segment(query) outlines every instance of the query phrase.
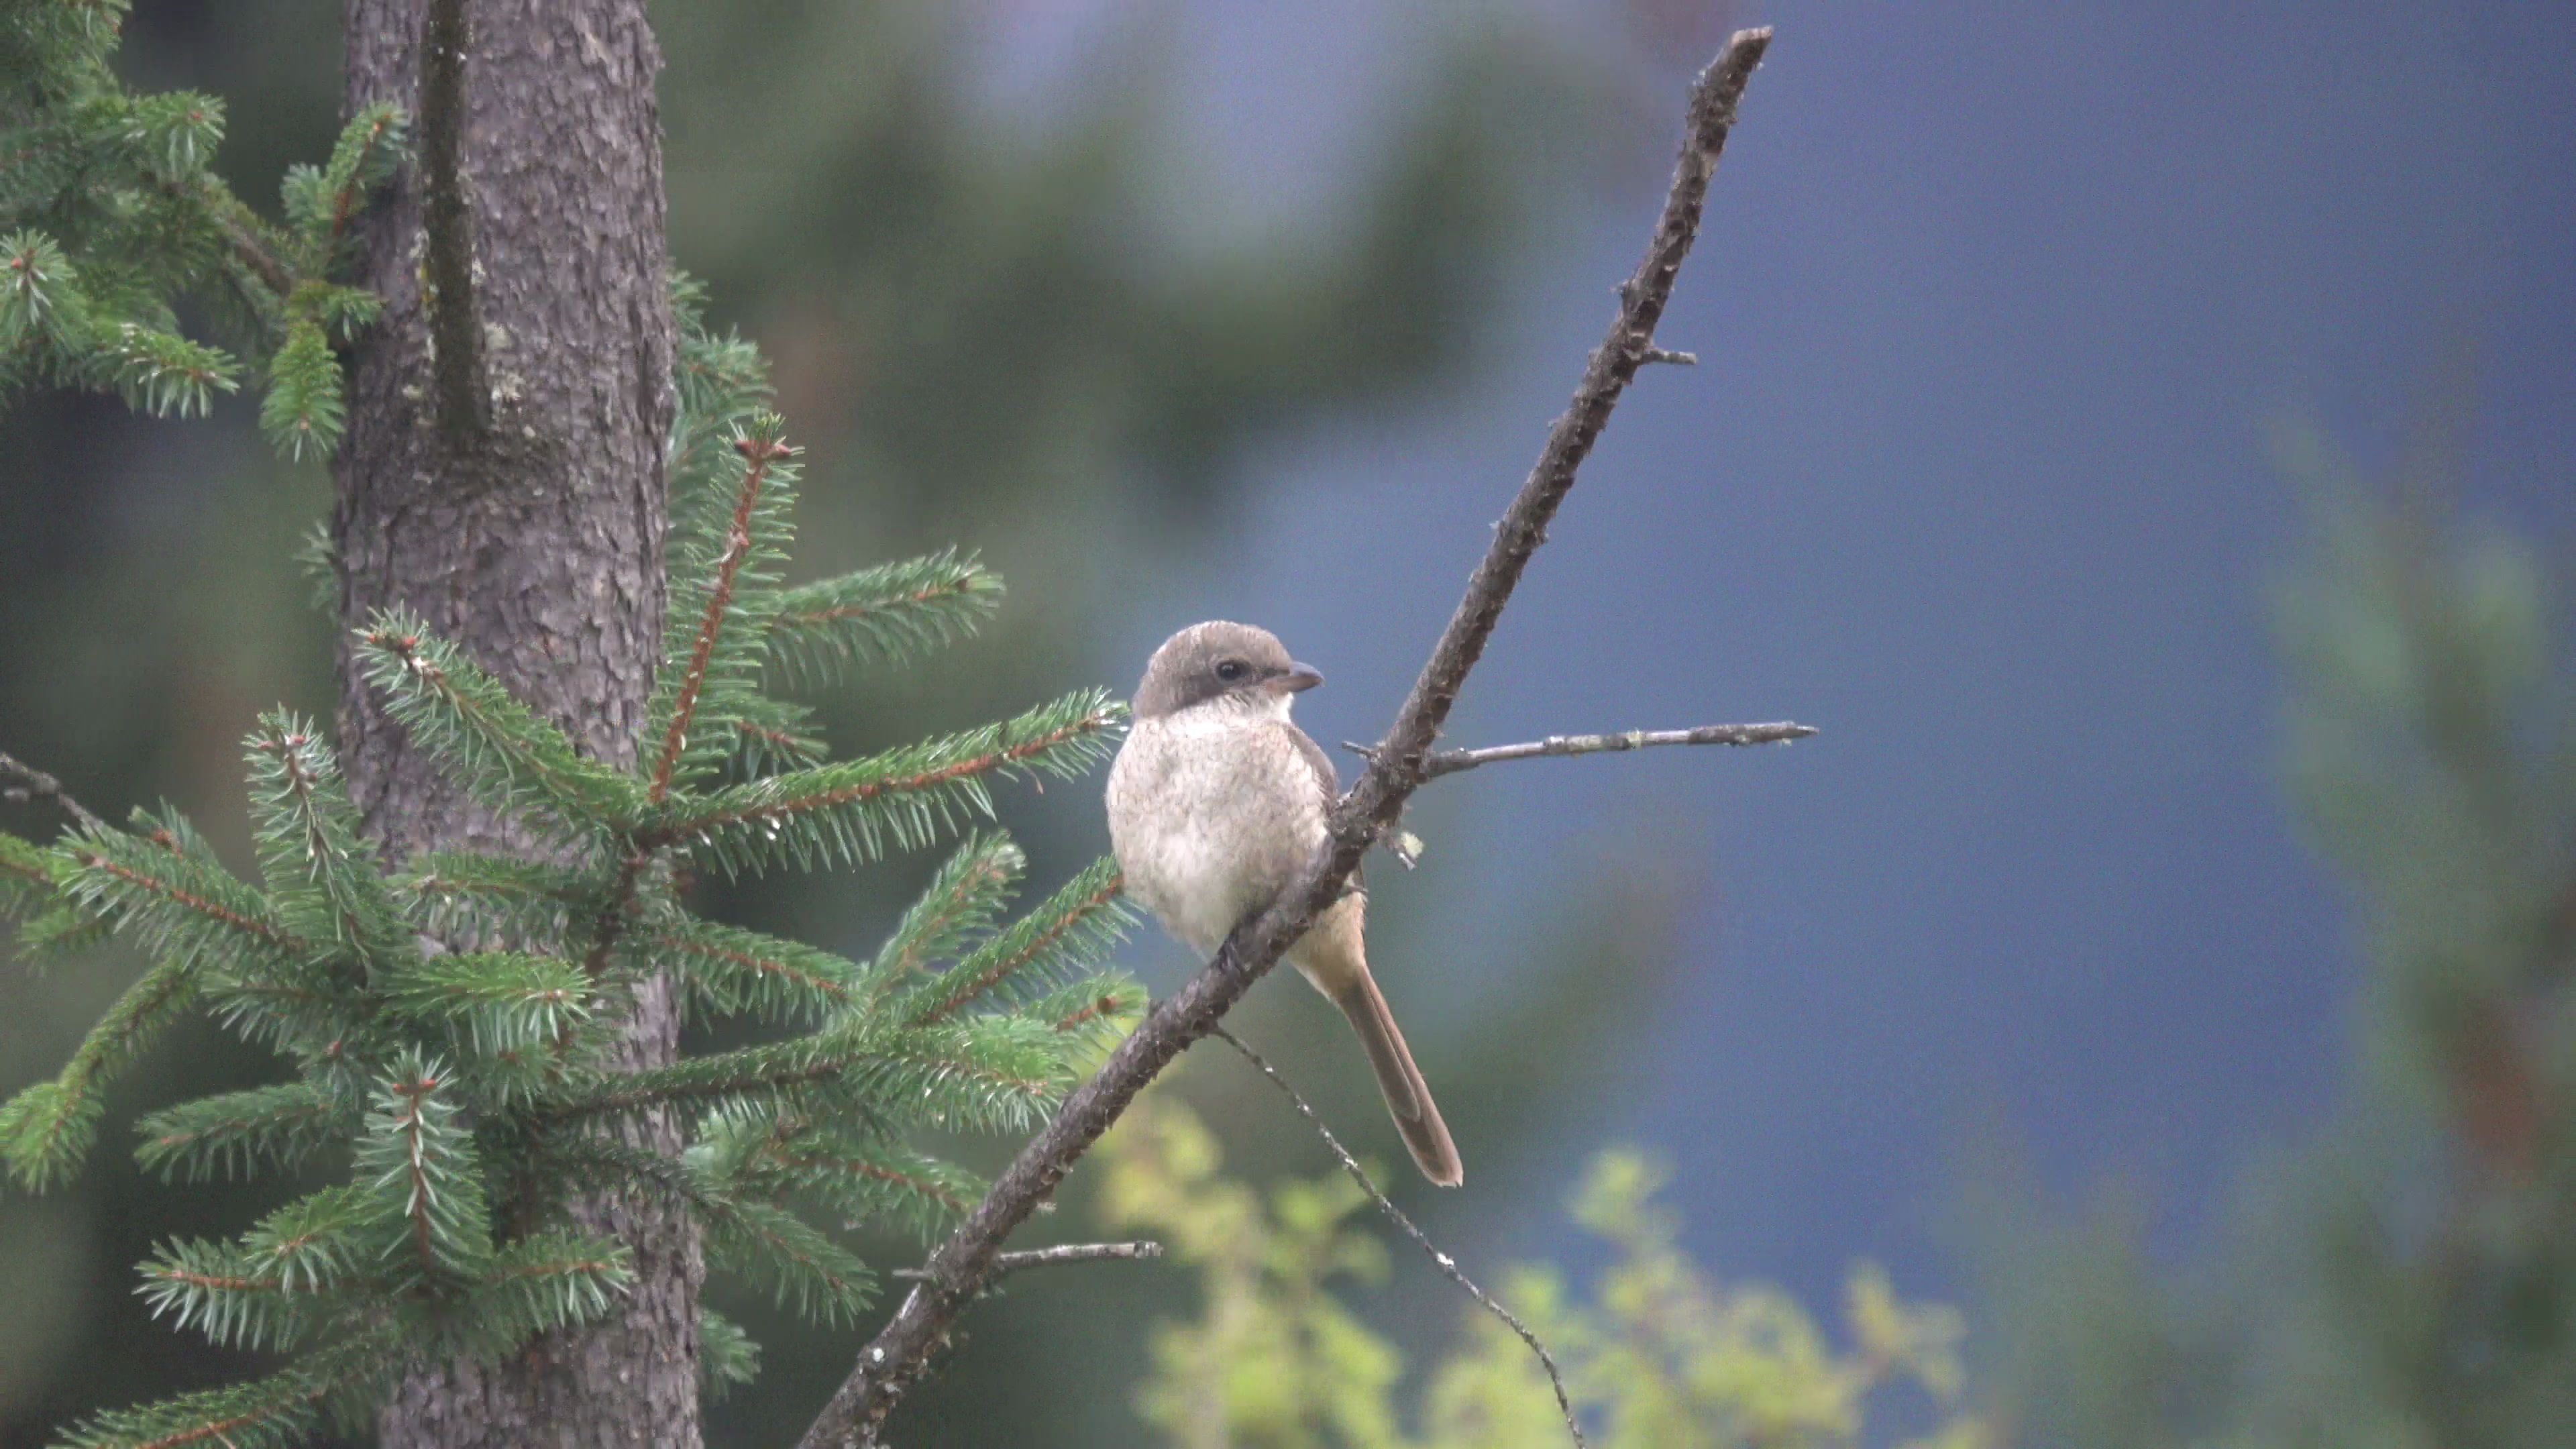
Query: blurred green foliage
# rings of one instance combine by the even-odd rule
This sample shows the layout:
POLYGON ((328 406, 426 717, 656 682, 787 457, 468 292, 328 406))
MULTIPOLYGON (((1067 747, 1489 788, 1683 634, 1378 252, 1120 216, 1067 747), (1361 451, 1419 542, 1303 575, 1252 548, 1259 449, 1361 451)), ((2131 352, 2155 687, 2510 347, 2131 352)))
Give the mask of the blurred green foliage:
MULTIPOLYGON (((1169 1094, 1152 1094, 1134 1106, 1098 1150, 1106 1167, 1099 1212, 1115 1229, 1149 1232, 1198 1277, 1203 1302, 1194 1321, 1158 1325, 1150 1341, 1151 1371, 1136 1395, 1138 1412, 1180 1449, 1309 1449, 1555 1449, 1569 1438, 1546 1374, 1517 1335, 1477 1305, 1463 1307, 1459 1343, 1425 1368, 1414 1414, 1399 1409, 1404 1357, 1333 1291, 1337 1283, 1380 1284, 1391 1266, 1364 1192, 1345 1174, 1282 1182, 1266 1194, 1221 1175, 1219 1147, 1199 1119, 1169 1094)), ((1656 1201, 1665 1174, 1636 1153, 1609 1150, 1595 1159, 1572 1201, 1573 1219, 1612 1250, 1587 1303, 1577 1299, 1554 1267, 1515 1268, 1500 1294, 1559 1359, 1574 1403, 1605 1449, 1789 1449, 1891 1442, 1887 1409, 1909 1389, 1940 1421, 1913 1449, 1971 1449, 1985 1442, 1981 1423, 1963 1410, 1962 1317, 1952 1307, 1903 1303, 1882 1271, 1864 1263, 1849 1276, 1843 1348, 1799 1302, 1773 1287, 1717 1284, 1677 1246, 1678 1221, 1656 1201)))
POLYGON ((2369 490, 2314 436, 2288 439, 2289 469, 2311 495, 2313 541, 2279 593, 2278 634, 2288 676, 2286 769, 2311 840, 2346 877, 2368 954, 2352 1024, 2346 1096, 2330 1127, 2252 1174, 2223 1259, 2176 1282, 2156 1272, 2131 1221, 2051 1222, 2023 1207, 2011 1210, 1997 1255, 2010 1354, 1995 1377, 2013 1443, 2106 1446, 2445 1446, 2449 1449, 2566 1445, 2576 1425, 2576 691, 2544 568, 2523 541, 2449 516, 2438 481, 2369 490))

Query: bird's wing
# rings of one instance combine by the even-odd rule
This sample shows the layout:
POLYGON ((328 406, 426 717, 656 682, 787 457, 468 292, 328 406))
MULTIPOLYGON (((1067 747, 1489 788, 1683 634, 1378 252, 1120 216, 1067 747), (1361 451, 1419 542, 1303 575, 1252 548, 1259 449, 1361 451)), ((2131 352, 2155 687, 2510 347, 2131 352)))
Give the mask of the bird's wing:
MULTIPOLYGON (((1281 724, 1297 753, 1312 773, 1327 815, 1339 803, 1341 795, 1336 767, 1326 751, 1293 722, 1281 724)), ((1352 876, 1353 889, 1363 888, 1364 871, 1355 869, 1352 876)))
POLYGON ((1282 725, 1300 757, 1312 772, 1328 812, 1339 801, 1340 793, 1336 768, 1327 752, 1294 723, 1286 723, 1282 725))

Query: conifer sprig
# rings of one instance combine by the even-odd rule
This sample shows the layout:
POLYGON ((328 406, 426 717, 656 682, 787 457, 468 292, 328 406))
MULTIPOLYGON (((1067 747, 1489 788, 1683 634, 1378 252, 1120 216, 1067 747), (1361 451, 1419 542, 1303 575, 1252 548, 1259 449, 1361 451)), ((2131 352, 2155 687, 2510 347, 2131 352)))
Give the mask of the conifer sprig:
POLYGON ((414 954, 392 896, 370 852, 358 839, 356 813, 345 792, 334 755, 311 723, 279 710, 265 715, 246 743, 254 826, 265 883, 280 905, 283 926, 305 937, 332 941, 354 953, 362 968, 385 969, 414 954))
POLYGON ((919 1026, 941 1021, 975 1002, 1035 994, 1058 983, 1065 973, 1096 959, 1122 936, 1129 916, 1121 896, 1123 880, 1113 859, 1104 856, 1051 897, 936 978, 922 983, 906 1003, 908 1020, 919 1026))
MULTIPOLYGON (((152 1312, 223 1344, 298 1354, 282 1374, 90 1420, 74 1443, 283 1444, 368 1407, 406 1363, 505 1356, 534 1335, 614 1314, 633 1276, 625 1247, 564 1226, 572 1199, 605 1189, 654 1197, 695 1220, 713 1266, 751 1278, 810 1316, 845 1323, 874 1299, 876 1275, 826 1227, 898 1222, 926 1234, 957 1220, 983 1184, 909 1140, 921 1131, 1025 1130, 1142 1000, 1130 981, 1092 973, 1124 922, 1113 868, 1095 864, 1019 920, 1007 912, 1027 859, 998 829, 968 835, 867 961, 699 916, 685 897, 691 860, 738 871, 869 863, 993 817, 996 779, 1073 775, 1107 754, 1124 713, 1103 691, 1073 693, 1000 723, 831 763, 804 710, 767 686, 920 652, 970 631, 1000 596, 999 579, 954 551, 783 589, 795 471, 756 351, 705 332, 683 279, 668 629, 636 766, 604 764, 410 613, 382 613, 359 635, 357 664, 412 739, 487 809, 525 821, 549 847, 539 861, 450 849, 388 867, 364 837, 334 754, 311 721, 268 713, 245 740, 257 882, 239 875, 174 811, 73 830, 49 846, 0 834, 0 911, 20 920, 19 944, 56 951, 111 931, 152 963, 54 1077, 0 1105, 0 1159, 23 1185, 44 1188, 76 1171, 96 1133, 103 1089, 167 1023, 196 1008, 280 1054, 288 1081, 166 1106, 140 1123, 139 1165, 181 1182, 346 1163, 346 1180, 288 1201, 236 1239, 165 1242, 140 1270, 152 1312), (794 1030, 786 1039, 626 1071, 615 1050, 636 992, 658 977, 700 1015, 757 1017, 794 1030), (606 1128, 648 1110, 691 1124, 678 1155, 641 1150, 606 1128)), ((269 299, 283 339, 268 356, 265 415, 282 449, 331 445, 341 382, 330 344, 368 323, 375 300, 315 275, 335 257, 350 209, 399 151, 400 118, 379 110, 352 122, 330 164, 289 178, 286 231, 272 236, 193 179, 195 204, 269 250, 292 283, 269 299)), ((0 242, 0 382, 39 349, 84 346, 113 291, 46 237, 0 242)), ((162 177, 201 167, 218 115, 177 104, 150 113, 130 140, 162 177)), ((712 1315, 702 1344, 710 1393, 757 1370, 757 1345, 712 1315)), ((139 385, 217 387, 173 373, 139 385)), ((216 365, 163 348, 172 369, 216 365)))
POLYGON ((149 1115, 136 1124, 142 1140, 135 1151, 139 1164, 169 1180, 196 1182, 252 1176, 263 1166, 288 1170, 345 1137, 349 1124, 341 1120, 338 1105, 310 1084, 298 1081, 197 1099, 149 1115))
POLYGON ((647 846, 682 846, 734 875, 788 864, 800 869, 875 862, 890 850, 915 850, 968 817, 994 815, 986 777, 1017 770, 1070 778, 1106 757, 1125 711, 1103 691, 1087 689, 1001 723, 888 751, 866 759, 776 774, 660 809, 636 835, 647 846))
POLYGON ((692 1000, 717 1015, 756 1015, 769 1020, 819 1022, 852 1006, 862 972, 845 958, 806 944, 684 916, 629 935, 626 950, 652 964, 667 964, 688 986, 692 1000))
POLYGON ((784 463, 796 452, 779 440, 775 416, 764 416, 752 431, 736 439, 735 449, 744 459, 742 475, 703 589, 687 590, 697 616, 688 655, 673 684, 671 704, 656 715, 666 714, 660 750, 652 769, 649 799, 656 804, 667 798, 711 671, 719 672, 723 684, 746 685, 757 672, 757 655, 737 644, 718 657, 719 641, 728 633, 746 632, 734 618, 737 588, 766 581, 760 573, 744 577, 764 534, 783 531, 774 495, 786 487, 784 463), (773 467, 782 474, 778 489, 769 488, 773 467))
POLYGON ((710 1402, 721 1402, 733 1388, 753 1382, 759 1374, 759 1347, 739 1325, 713 1310, 699 1309, 698 1335, 701 1394, 710 1402))
POLYGON ((870 966, 869 981, 872 996, 881 1000, 888 992, 907 985, 938 960, 945 959, 968 938, 985 930, 1005 905, 1025 866, 1025 855, 1008 836, 999 832, 969 840, 949 861, 907 911, 870 966))
POLYGON ((148 971, 119 997, 56 1078, 30 1087, 0 1106, 0 1154, 21 1186, 38 1191, 68 1178, 86 1157, 102 1107, 98 1092, 134 1061, 155 1036, 193 1005, 193 973, 166 961, 148 971))
POLYGON ((326 165, 291 167, 284 181, 285 225, 263 221, 210 169, 226 122, 221 99, 193 92, 138 94, 124 87, 110 63, 123 6, 103 0, 0 7, 0 397, 22 382, 115 392, 136 410, 163 416, 203 415, 250 376, 261 380, 263 429, 290 458, 330 450, 341 432, 343 377, 326 338, 347 335, 373 314, 374 300, 335 284, 332 274, 346 259, 352 223, 404 154, 404 119, 390 106, 369 107, 343 128, 326 165), (222 344, 181 334, 178 315, 189 301, 235 323, 222 344))
POLYGON ((553 865, 464 852, 432 851, 422 855, 393 882, 411 925, 443 936, 501 944, 529 943, 562 939, 571 933, 574 921, 594 919, 603 907, 600 882, 585 873, 553 865))
POLYGON ((361 635, 360 657, 370 682, 385 694, 393 714, 415 737, 454 762, 458 772, 492 808, 549 823, 575 838, 621 829, 640 815, 644 797, 633 778, 582 755, 560 728, 536 714, 452 644, 432 634, 415 614, 400 609, 383 611, 361 635))
POLYGON ((1003 582, 971 555, 952 549, 790 589, 780 595, 768 626, 767 657, 791 683, 828 684, 864 661, 897 662, 945 645, 972 632, 999 607, 1003 582))
POLYGON ((489 1255, 491 1232, 471 1136, 460 1117, 464 1103, 444 1063, 409 1050, 397 1060, 393 1074, 380 1083, 354 1157, 358 1181, 365 1193, 378 1257, 396 1268, 408 1285, 427 1288, 445 1279, 471 1277, 489 1255))
POLYGON ((275 1375, 234 1385, 189 1393, 156 1404, 99 1414, 75 1428, 64 1442, 66 1449, 285 1449, 305 1442, 328 1423, 355 1425, 406 1360, 399 1330, 380 1324, 310 1354, 275 1375))
POLYGON ((852 1223, 898 1220, 925 1238, 946 1228, 971 1208, 984 1190, 983 1181, 960 1167, 894 1142, 789 1115, 762 1120, 721 1120, 702 1133, 722 1178, 736 1187, 773 1196, 807 1193, 852 1223))

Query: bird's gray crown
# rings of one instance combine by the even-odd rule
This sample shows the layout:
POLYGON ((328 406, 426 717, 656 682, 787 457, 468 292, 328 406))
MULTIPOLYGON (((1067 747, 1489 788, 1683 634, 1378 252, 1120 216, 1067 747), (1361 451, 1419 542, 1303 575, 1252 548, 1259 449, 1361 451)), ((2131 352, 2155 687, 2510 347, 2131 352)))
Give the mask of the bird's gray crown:
POLYGON ((1131 705, 1138 719, 1152 719, 1229 695, 1250 702, 1266 693, 1299 690, 1321 681, 1316 672, 1296 662, 1277 638, 1265 629, 1228 621, 1210 621, 1188 627, 1171 636, 1151 657, 1131 705))

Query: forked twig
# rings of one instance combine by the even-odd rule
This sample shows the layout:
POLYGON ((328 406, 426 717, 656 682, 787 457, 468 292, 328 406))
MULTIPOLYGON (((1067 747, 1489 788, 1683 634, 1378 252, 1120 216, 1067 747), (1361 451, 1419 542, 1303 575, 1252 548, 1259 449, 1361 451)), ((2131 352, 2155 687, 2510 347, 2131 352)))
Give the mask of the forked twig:
MULTIPOLYGON (((1166 1253, 1163 1243, 1150 1240, 1136 1240, 1059 1245, 1038 1249, 1003 1252, 994 1256, 991 1276, 996 1277, 1025 1268, 1114 1260, 1142 1260, 1160 1258, 1166 1253)), ((897 1269, 891 1275, 900 1279, 918 1280, 924 1275, 920 1269, 897 1269)))
MULTIPOLYGON (((1424 781, 1507 760, 1625 751, 1655 746, 1710 745, 1748 746, 1793 741, 1818 734, 1817 728, 1793 722, 1703 726, 1687 729, 1548 736, 1539 740, 1468 750, 1440 750, 1423 755, 1420 770, 1424 781)), ((1374 761, 1376 747, 1345 740, 1342 748, 1374 761)))
POLYGON ((0 776, 15 780, 18 784, 0 793, 12 798, 42 800, 55 806, 86 830, 96 833, 108 833, 109 828, 105 821, 82 805, 55 777, 34 768, 5 753, 0 753, 0 776))

